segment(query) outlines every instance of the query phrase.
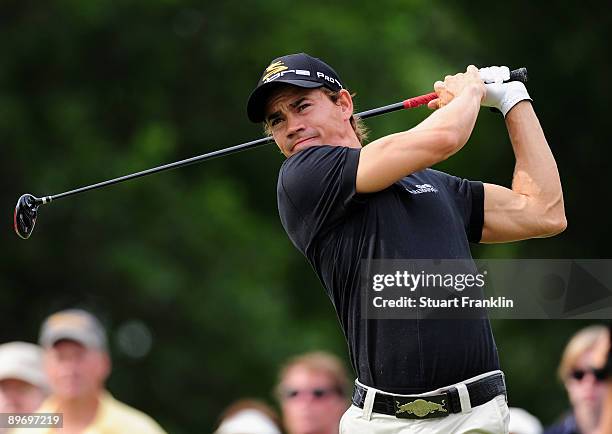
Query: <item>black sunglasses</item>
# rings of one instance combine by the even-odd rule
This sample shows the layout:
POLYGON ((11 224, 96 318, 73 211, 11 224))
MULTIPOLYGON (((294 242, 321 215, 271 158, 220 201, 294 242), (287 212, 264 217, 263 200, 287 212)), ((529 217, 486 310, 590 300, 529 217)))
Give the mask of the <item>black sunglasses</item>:
POLYGON ((597 381, 604 381, 608 376, 608 375, 605 369, 590 368, 585 370, 583 369, 576 369, 571 372, 570 377, 578 381, 580 381, 585 377, 587 373, 591 373, 597 381))
POLYGON ((301 389, 303 390, 295 389, 286 389, 281 392, 281 398, 287 400, 296 398, 300 396, 309 395, 315 399, 319 399, 335 394, 341 394, 341 391, 337 388, 314 388, 312 389, 301 389))

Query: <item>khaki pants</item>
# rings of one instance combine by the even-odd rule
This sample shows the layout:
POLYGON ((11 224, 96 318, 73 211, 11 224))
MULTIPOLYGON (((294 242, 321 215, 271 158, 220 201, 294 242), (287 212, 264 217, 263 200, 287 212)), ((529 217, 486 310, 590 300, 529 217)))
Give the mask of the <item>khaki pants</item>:
MULTIPOLYGON (((368 387, 368 396, 363 409, 352 405, 343 416, 340 422, 340 434, 456 434, 478 433, 483 434, 508 434, 509 412, 505 396, 500 395, 479 406, 470 408, 469 401, 466 405, 462 399, 463 412, 449 415, 445 417, 419 420, 395 418, 395 416, 372 412, 371 407, 375 394, 384 392, 368 387)), ((479 376, 456 385, 461 391, 465 391, 465 385, 484 376, 479 376)), ((420 395, 425 396, 438 392, 433 391, 420 395)))

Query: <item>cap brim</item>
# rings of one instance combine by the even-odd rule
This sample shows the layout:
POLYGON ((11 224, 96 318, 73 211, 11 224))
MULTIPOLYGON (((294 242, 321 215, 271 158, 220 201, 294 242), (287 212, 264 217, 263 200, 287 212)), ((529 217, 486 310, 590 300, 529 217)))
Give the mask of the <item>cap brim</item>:
POLYGON ((247 105, 247 114, 250 121, 256 123, 264 122, 265 117, 265 106, 272 91, 281 84, 287 84, 305 88, 314 88, 323 87, 322 83, 305 80, 289 79, 277 79, 272 82, 266 83, 256 88, 250 95, 247 105))
POLYGON ((30 367, 26 367, 19 365, 6 365, 0 368, 0 381, 8 379, 13 379, 20 380, 41 388, 47 388, 47 383, 41 367, 40 371, 35 370, 30 367))
POLYGON ((82 345, 87 348, 97 348, 101 346, 94 342, 90 339, 83 333, 70 329, 59 329, 51 332, 42 337, 40 342, 41 346, 48 348, 52 347, 58 342, 62 340, 66 340, 73 341, 82 345))

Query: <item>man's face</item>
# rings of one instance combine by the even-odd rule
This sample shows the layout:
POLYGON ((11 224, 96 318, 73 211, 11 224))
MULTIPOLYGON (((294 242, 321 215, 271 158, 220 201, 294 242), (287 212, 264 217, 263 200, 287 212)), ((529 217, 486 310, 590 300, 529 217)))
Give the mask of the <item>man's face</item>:
POLYGON ((341 394, 333 380, 327 373, 314 371, 301 366, 295 366, 288 371, 280 386, 281 396, 281 404, 284 423, 289 434, 337 434, 341 417, 348 407, 347 401, 341 394))
POLYGON ((44 392, 40 388, 29 383, 18 379, 4 379, 0 381, 0 413, 25 413, 34 412, 41 404, 45 396, 44 392))
POLYGON ((571 375, 565 382, 566 387, 570 401, 575 409, 581 408, 598 414, 601 408, 605 389, 604 381, 598 380, 591 369, 594 365, 593 360, 593 350, 586 352, 579 357, 573 367, 572 373, 578 373, 577 376, 583 376, 579 379, 571 375))
POLYGON ((358 146, 350 121, 353 108, 350 94, 345 90, 341 90, 339 100, 335 103, 320 89, 308 89, 288 85, 279 88, 269 99, 266 105, 266 114, 265 121, 282 153, 288 157, 308 147, 319 145, 348 146, 358 146))
POLYGON ((110 362, 107 354, 98 350, 87 348, 79 343, 68 340, 61 340, 45 352, 45 368, 54 394, 64 399, 75 399, 96 394, 102 389, 110 370, 110 362))

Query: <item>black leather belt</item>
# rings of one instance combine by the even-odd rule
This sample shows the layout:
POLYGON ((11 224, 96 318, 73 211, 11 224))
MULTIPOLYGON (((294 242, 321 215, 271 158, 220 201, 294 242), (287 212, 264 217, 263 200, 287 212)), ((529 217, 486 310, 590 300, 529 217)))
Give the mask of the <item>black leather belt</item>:
MULTIPOLYGON (((459 394, 456 387, 451 387, 442 392, 429 396, 412 396, 377 393, 375 397, 372 412, 396 416, 400 418, 417 419, 438 418, 447 416, 452 413, 460 413, 462 409, 459 394)), ((500 372, 472 382, 466 385, 470 399, 471 407, 475 407, 484 404, 499 395, 506 395, 506 388, 503 373, 500 372)), ((353 405, 363 409, 367 388, 355 383, 352 399, 353 405)))

